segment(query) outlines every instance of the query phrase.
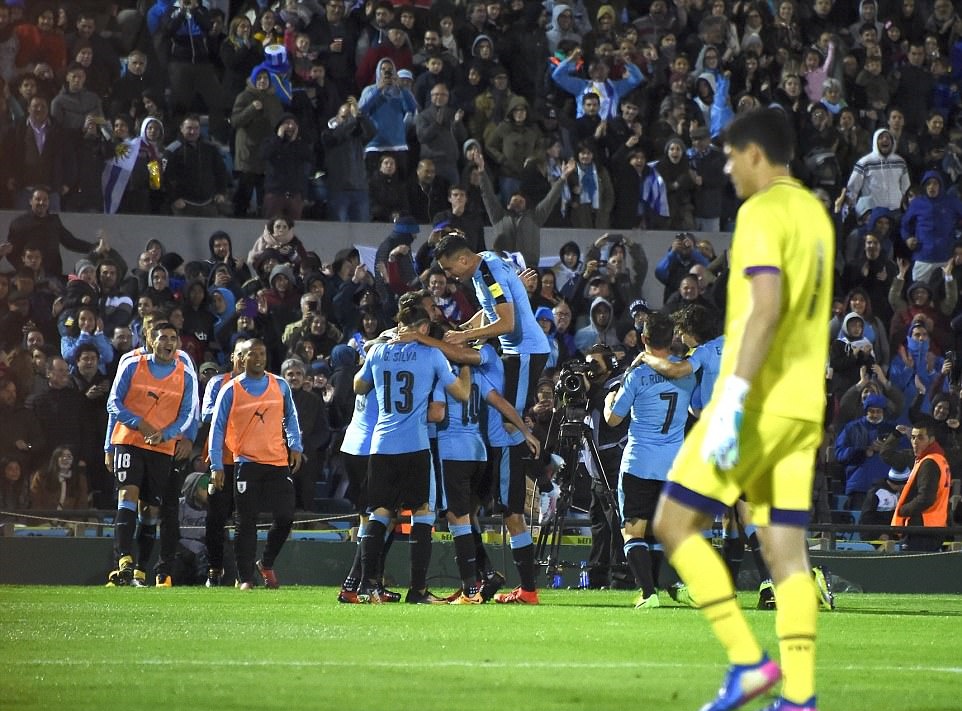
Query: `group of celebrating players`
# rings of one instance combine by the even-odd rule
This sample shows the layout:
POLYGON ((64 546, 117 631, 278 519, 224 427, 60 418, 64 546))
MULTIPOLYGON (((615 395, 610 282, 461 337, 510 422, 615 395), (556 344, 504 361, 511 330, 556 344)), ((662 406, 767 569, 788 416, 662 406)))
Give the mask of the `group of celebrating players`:
MULTIPOLYGON (((724 347, 714 391, 692 430, 683 435, 698 359, 682 366, 668 357, 674 327, 665 317, 650 315, 643 336, 645 348, 605 402, 604 415, 610 426, 629 418, 628 444, 620 466, 618 498, 629 563, 642 585, 641 607, 657 607, 650 557, 655 541, 686 586, 687 598, 702 611, 728 655, 730 667, 718 695, 702 711, 732 710, 783 682, 770 711, 815 711, 814 660, 818 593, 810 573, 806 536, 815 458, 824 415, 825 324, 830 315, 834 236, 825 208, 787 172, 793 140, 783 113, 764 109, 737 117, 726 131, 727 168, 742 204, 731 248, 724 347), (776 628, 781 655, 777 663, 765 653, 747 624, 726 566, 701 532, 742 495, 746 497, 777 595, 776 628)), ((531 400, 549 353, 547 338, 532 314, 521 275, 496 253, 474 253, 457 233, 442 238, 434 256, 446 274, 472 286, 482 309, 459 329, 432 338, 429 296, 413 293, 401 298, 397 329, 374 342, 354 380, 357 407, 343 443, 354 501, 362 512, 358 552, 338 596, 343 603, 384 603, 402 599, 383 585, 384 553, 400 509, 411 509, 409 603, 537 604, 535 547, 525 520, 526 475, 541 446, 518 415, 531 400), (488 560, 475 519, 480 503, 492 498, 500 504, 521 584, 511 592, 497 593, 506 580, 488 560), (432 527, 438 510, 446 512, 462 587, 449 598, 438 597, 427 588, 432 527), (500 358, 489 341, 500 342, 500 358)), ((204 398, 203 417, 210 419, 211 526, 221 546, 210 550, 212 568, 223 564, 223 529, 233 500, 238 516, 236 547, 239 588, 251 589, 257 571, 268 588, 279 586, 272 566, 291 529, 295 501, 291 472, 300 467, 302 452, 296 411, 286 381, 265 371, 267 357, 263 342, 253 339, 237 343, 233 372, 211 380, 204 398), (265 508, 274 516, 263 557, 255 562, 257 515, 265 508)), ((144 574, 134 559, 134 532, 139 507, 138 561, 146 561, 158 517, 163 517, 165 479, 180 441, 189 441, 197 420, 196 379, 188 358, 176 350, 176 331, 166 322, 153 322, 147 350, 124 357, 107 403, 111 418, 106 450, 119 487, 116 535, 117 569, 110 574, 111 584, 143 585, 144 574)))

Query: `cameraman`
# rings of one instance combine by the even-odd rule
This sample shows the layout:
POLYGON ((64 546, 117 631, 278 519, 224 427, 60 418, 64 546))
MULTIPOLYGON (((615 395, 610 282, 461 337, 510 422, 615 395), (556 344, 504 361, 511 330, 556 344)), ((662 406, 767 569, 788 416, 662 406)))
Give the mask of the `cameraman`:
POLYGON ((591 523, 592 543, 588 562, 590 588, 612 587, 620 589, 633 588, 624 553, 624 542, 615 494, 622 457, 628 436, 628 419, 613 427, 606 423, 603 416, 605 397, 612 391, 620 388, 625 372, 609 346, 596 344, 588 349, 585 360, 591 370, 583 376, 586 384, 587 410, 591 423, 592 436, 598 450, 601 468, 600 472, 586 445, 581 455, 591 479, 589 514, 591 523))

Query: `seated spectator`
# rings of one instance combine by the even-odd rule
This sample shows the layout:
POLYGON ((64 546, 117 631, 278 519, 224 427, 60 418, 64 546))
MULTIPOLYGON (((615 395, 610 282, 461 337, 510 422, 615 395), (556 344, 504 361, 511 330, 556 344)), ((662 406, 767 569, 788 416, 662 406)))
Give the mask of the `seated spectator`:
POLYGON ((265 265, 261 264, 261 269, 257 268, 258 258, 262 256, 267 250, 271 250, 276 258, 288 264, 294 269, 298 268, 302 259, 306 257, 307 251, 303 243, 296 235, 294 231, 294 220, 279 213, 271 215, 262 233, 255 242, 248 254, 247 263, 252 271, 260 273, 265 265))
POLYGON ((113 348, 103 331, 103 325, 94 308, 83 307, 78 309, 74 318, 67 321, 67 334, 61 340, 61 353, 73 370, 77 368, 80 345, 88 343, 93 344, 100 356, 100 362, 97 368, 101 374, 106 374, 106 365, 113 360, 113 348))
POLYGON ((54 449, 48 464, 34 473, 30 482, 30 505, 32 509, 48 511, 58 510, 89 509, 87 480, 83 465, 77 461, 71 447, 61 446, 54 449))
MULTIPOLYGON (((859 521, 860 525, 890 525, 897 502, 903 488, 909 476, 909 468, 900 470, 890 467, 886 478, 878 481, 869 489, 861 506, 861 516, 859 521)), ((888 534, 881 534, 880 540, 888 540, 888 534)))
POLYGON ((28 509, 30 500, 30 492, 28 476, 24 473, 22 461, 17 456, 1 456, 0 461, 0 507, 6 511, 16 511, 28 509))

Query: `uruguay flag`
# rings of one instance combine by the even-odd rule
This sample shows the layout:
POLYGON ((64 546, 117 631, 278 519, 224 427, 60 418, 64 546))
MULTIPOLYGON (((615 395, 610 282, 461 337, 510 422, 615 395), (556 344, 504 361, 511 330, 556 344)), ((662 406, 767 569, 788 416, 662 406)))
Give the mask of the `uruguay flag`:
POLYGON ((139 153, 141 138, 130 138, 115 144, 114 151, 114 157, 106 163, 102 176, 102 185, 104 200, 104 214, 115 214, 119 206, 139 153))

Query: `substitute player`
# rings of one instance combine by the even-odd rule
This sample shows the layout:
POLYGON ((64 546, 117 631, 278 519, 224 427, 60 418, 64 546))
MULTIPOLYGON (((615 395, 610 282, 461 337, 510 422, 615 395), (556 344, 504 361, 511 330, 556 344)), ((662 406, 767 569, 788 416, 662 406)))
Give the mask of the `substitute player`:
MULTIPOLYGON (((207 503, 208 510, 205 525, 205 544, 207 549, 209 566, 207 579, 205 584, 208 588, 220 586, 223 582, 226 538, 225 528, 234 510, 234 459, 229 449, 225 448, 223 454, 223 463, 225 476, 223 484, 220 489, 210 485, 207 503)), ((215 404, 220 391, 230 380, 244 372, 244 358, 250 342, 242 339, 236 342, 231 357, 232 371, 211 378, 207 385, 202 402, 201 413, 202 422, 210 424, 213 417, 215 404)))
MULTIPOLYGON (((661 606, 656 591, 656 570, 661 565, 652 565, 662 553, 652 534, 650 525, 671 464, 683 441, 689 404, 697 381, 692 373, 671 381, 645 364, 632 368, 626 373, 622 387, 609 393, 605 399, 604 416, 609 427, 616 427, 630 415, 627 444, 621 461, 618 491, 625 557, 640 589, 635 608, 649 609, 661 606)), ((647 318, 642 337, 646 351, 657 357, 668 358, 673 337, 674 328, 669 316, 654 312, 647 318)))
POLYGON ((809 565, 806 541, 816 450, 821 441, 825 401, 824 375, 829 346, 824 325, 830 316, 835 230, 823 206, 805 187, 790 177, 788 166, 795 139, 782 111, 766 109, 739 115, 726 130, 727 169, 739 196, 746 200, 739 210, 731 247, 724 348, 718 383, 711 400, 677 456, 655 518, 655 532, 726 651, 731 666, 716 699, 702 708, 706 711, 735 709, 774 686, 784 674, 781 696, 767 711, 813 711, 816 707, 814 683, 815 635, 818 603, 809 565), (735 503, 740 493, 746 494, 777 592, 776 631, 779 639, 781 668, 764 653, 741 612, 729 572, 700 532, 709 518, 735 503))
POLYGON ((171 472, 177 439, 189 424, 193 414, 197 385, 194 377, 177 356, 179 333, 169 321, 152 325, 153 354, 124 360, 115 379, 106 405, 112 421, 109 437, 110 457, 118 487, 118 509, 115 527, 115 546, 119 567, 109 575, 108 584, 145 587, 145 568, 154 537, 140 537, 138 562, 135 567, 133 551, 139 501, 145 508, 142 518, 145 526, 155 526, 171 472))
POLYGON ((267 588, 276 589, 280 585, 272 566, 288 537, 293 524, 295 498, 292 474, 300 468, 303 451, 297 414, 290 388, 284 379, 266 371, 267 350, 263 340, 251 338, 243 357, 244 373, 231 380, 221 389, 214 406, 209 443, 209 455, 211 466, 211 483, 217 491, 222 489, 225 481, 224 448, 228 448, 234 457, 235 501, 238 522, 235 537, 235 551, 240 590, 250 590, 254 583, 257 519, 261 510, 268 509, 274 517, 262 558, 255 564, 267 588))

